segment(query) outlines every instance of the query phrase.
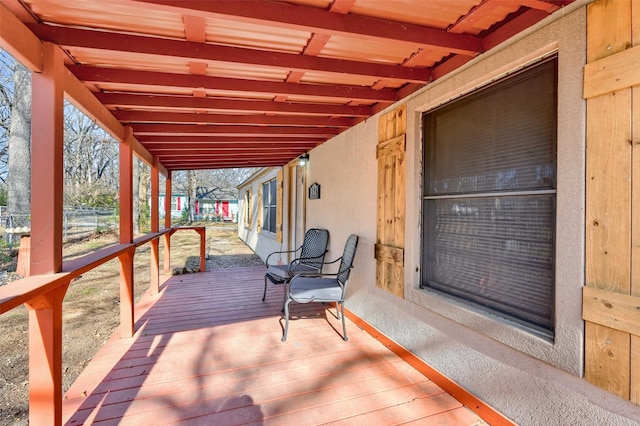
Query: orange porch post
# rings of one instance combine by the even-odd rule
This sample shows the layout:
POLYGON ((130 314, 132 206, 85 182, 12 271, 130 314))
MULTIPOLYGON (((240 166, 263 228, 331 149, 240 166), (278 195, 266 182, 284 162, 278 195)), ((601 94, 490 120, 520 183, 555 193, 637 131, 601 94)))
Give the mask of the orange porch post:
MULTIPOLYGON (((131 244, 133 240, 133 156, 132 143, 133 135, 131 127, 127 127, 126 130, 125 140, 121 142, 119 146, 120 168, 120 244, 131 244)), ((133 262, 134 249, 125 255, 119 256, 120 266, 120 290, 121 298, 120 302, 121 318, 121 337, 131 337, 134 333, 134 315, 133 292, 134 283, 133 262)))
POLYGON ((30 273, 33 275, 60 272, 62 265, 63 163, 63 126, 64 72, 63 53, 55 44, 43 43, 43 73, 33 73, 32 88, 32 174, 31 190, 33 202, 31 212, 31 247, 38 249, 30 251, 30 273))
POLYGON ((50 424, 61 425, 62 419, 62 303, 69 284, 68 283, 32 300, 26 304, 29 310, 29 423, 37 425, 44 424, 50 424))
POLYGON ((196 231, 200 236, 200 272, 205 272, 206 268, 206 257, 205 259, 206 251, 206 228, 202 227, 203 228, 196 229, 196 231))
POLYGON ((132 337, 135 331, 134 318, 134 295, 133 266, 133 262, 135 246, 132 249, 118 256, 120 264, 120 287, 121 333, 121 338, 132 337))
POLYGON ((150 243, 150 252, 151 257, 150 262, 151 274, 150 281, 150 294, 154 295, 159 293, 159 239, 153 239, 150 243))
POLYGON ((30 264, 31 244, 31 240, 30 235, 22 235, 20 238, 20 242, 17 262, 16 273, 24 277, 30 276, 30 264))
MULTIPOLYGON (((156 158, 154 164, 151 170, 151 232, 156 234, 159 230, 159 178, 158 161, 156 158)), ((153 239, 150 243, 150 294, 154 295, 159 292, 159 239, 153 239)))
MULTIPOLYGON (((45 42, 42 46, 42 73, 32 73, 32 160, 31 181, 32 206, 31 231, 32 248, 38 248, 30 252, 30 275, 36 275, 60 272, 62 268, 63 159, 63 120, 64 72, 63 53, 56 45, 45 42)), ((62 421, 62 303, 68 283, 26 303, 29 310, 29 414, 30 424, 51 424, 60 425, 62 421)))
MULTIPOLYGON (((172 172, 168 170, 167 174, 165 186, 165 228, 171 228, 171 216, 172 182, 172 172)), ((164 258, 163 265, 164 263, 163 272, 166 274, 170 274, 171 269, 170 262, 170 254, 171 232, 167 232, 169 233, 164 234, 164 258)))

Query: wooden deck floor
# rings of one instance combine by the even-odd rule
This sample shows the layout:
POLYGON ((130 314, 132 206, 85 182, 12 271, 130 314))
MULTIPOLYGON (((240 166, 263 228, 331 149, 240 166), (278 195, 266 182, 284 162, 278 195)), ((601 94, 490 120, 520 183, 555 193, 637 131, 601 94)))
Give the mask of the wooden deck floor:
POLYGON ((270 285, 266 302, 261 302, 264 268, 239 268, 170 277, 157 297, 145 296, 137 306, 137 333, 133 338, 121 339, 114 335, 67 392, 63 405, 64 423, 69 425, 88 424, 154 425, 171 424, 206 425, 316 425, 323 424, 368 425, 416 424, 423 425, 464 425, 487 424, 475 414, 365 332, 347 321, 348 343, 341 340, 341 323, 321 305, 294 305, 287 343, 281 341, 283 321, 281 317, 282 288, 270 285))

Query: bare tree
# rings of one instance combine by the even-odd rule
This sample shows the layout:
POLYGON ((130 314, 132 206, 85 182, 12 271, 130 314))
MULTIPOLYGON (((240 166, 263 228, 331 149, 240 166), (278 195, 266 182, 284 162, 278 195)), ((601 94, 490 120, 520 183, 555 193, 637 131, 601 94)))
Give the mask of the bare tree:
POLYGON ((200 184, 206 187, 218 187, 226 189, 234 189, 241 183, 251 176, 257 169, 255 168, 232 168, 228 169, 216 169, 203 171, 200 184))
POLYGON ((196 192, 198 176, 197 175, 197 171, 191 170, 187 170, 187 192, 189 203, 189 207, 188 211, 189 215, 189 222, 193 222, 195 219, 195 210, 196 192))
POLYGON ((11 118, 11 112, 13 101, 13 87, 14 69, 16 65, 16 61, 4 51, 0 50, 0 182, 6 182, 8 162, 8 142, 11 118))
POLYGON ((148 232, 150 229, 150 207, 148 203, 150 188, 150 167, 147 165, 137 157, 135 157, 134 166, 133 189, 134 215, 134 233, 148 232))
MULTIPOLYGON (((7 202, 9 213, 16 214, 28 214, 30 209, 31 147, 31 73, 4 51, 0 51, 0 182, 7 182, 7 202)), ((64 113, 64 133, 65 203, 73 205, 85 204, 93 206, 103 206, 114 205, 117 197, 118 177, 118 143, 91 120, 67 102, 64 113)))
POLYGON ((236 187, 254 173, 258 169, 252 168, 233 168, 229 169, 200 170, 194 171, 174 171, 172 177, 173 195, 186 194, 189 199, 189 221, 195 220, 195 200, 205 198, 213 199, 223 196, 237 196, 237 192, 236 187))
POLYGON ((11 108, 8 143, 8 197, 7 202, 9 214, 30 214, 31 188, 30 189, 31 178, 31 72, 16 61, 13 77, 14 90, 11 108))
POLYGON ((94 122, 70 104, 65 104, 65 140, 64 145, 65 189, 66 203, 74 205, 85 204, 95 206, 105 206, 114 204, 117 195, 118 179, 118 143, 109 136, 94 122))

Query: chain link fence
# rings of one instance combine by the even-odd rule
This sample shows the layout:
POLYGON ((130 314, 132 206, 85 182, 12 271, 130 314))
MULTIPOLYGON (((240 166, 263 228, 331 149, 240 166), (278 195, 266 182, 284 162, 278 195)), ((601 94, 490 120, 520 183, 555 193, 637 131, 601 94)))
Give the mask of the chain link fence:
MULTIPOLYGON (((101 232, 110 230, 114 230, 118 228, 118 213, 116 209, 111 209, 88 207, 65 207, 63 214, 63 242, 87 237, 97 232, 101 232)), ((31 215, 14 215, 8 214, 6 207, 0 205, 0 239, 8 250, 12 251, 18 248, 21 236, 30 234, 31 224, 31 215)))

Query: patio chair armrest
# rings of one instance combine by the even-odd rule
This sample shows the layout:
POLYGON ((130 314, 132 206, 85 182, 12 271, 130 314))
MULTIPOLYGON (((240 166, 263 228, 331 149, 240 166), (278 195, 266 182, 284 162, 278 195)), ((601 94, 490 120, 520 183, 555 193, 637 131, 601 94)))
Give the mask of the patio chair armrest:
MULTIPOLYGON (((326 265, 330 265, 338 262, 341 261, 342 257, 340 257, 332 261, 326 262, 320 262, 321 266, 322 267, 318 270, 321 271, 324 267, 326 265)), ((324 255, 320 255, 322 256, 305 258, 294 259, 294 261, 292 261, 291 265, 297 264, 296 261, 303 260, 320 259, 324 255)), ((290 269, 291 271, 291 267, 290 265, 290 269)))
POLYGON ((298 248, 294 250, 282 251, 277 251, 270 253, 267 257, 265 261, 265 264, 268 268, 269 264, 269 260, 272 256, 277 255, 287 254, 299 252, 300 248, 298 248))
MULTIPOLYGON (((289 265, 289 270, 292 272, 296 265, 297 265, 301 263, 305 263, 302 261, 312 261, 320 259, 323 259, 327 251, 326 251, 320 255, 316 256, 306 257, 302 257, 296 258, 291 261, 289 265)), ((323 264, 325 263, 323 262, 318 262, 323 264)))
MULTIPOLYGON (((303 276, 323 278, 330 277, 336 277, 341 274, 354 267, 351 265, 337 271, 333 273, 327 273, 317 272, 319 273, 311 272, 305 272, 294 274, 294 276, 300 275, 303 276)), ((328 265, 336 263, 342 260, 342 256, 330 262, 323 262, 322 265, 328 265)))
POLYGON ((336 263, 342 260, 342 257, 340 257, 332 261, 322 263, 324 264, 322 265, 328 265, 336 263))

